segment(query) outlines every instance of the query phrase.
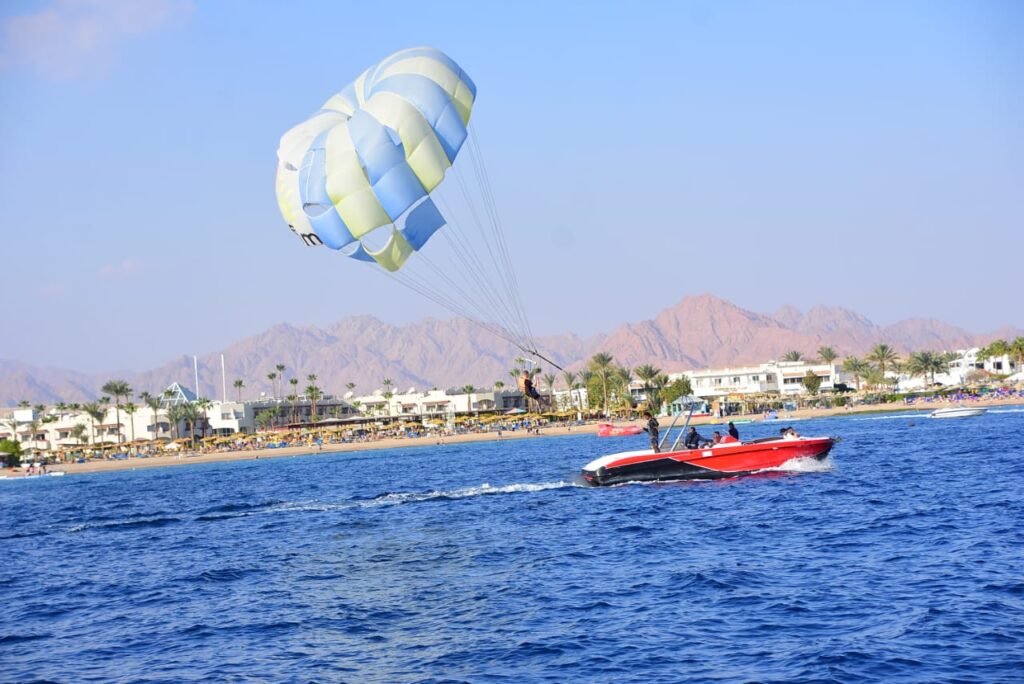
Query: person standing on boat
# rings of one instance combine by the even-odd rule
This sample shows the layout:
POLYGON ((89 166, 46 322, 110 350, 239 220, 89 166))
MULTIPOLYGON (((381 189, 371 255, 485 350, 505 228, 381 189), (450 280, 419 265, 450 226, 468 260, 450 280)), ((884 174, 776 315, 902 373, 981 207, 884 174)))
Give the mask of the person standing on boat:
POLYGON ((643 415, 647 420, 646 425, 643 429, 648 433, 650 440, 651 447, 654 453, 660 453, 659 440, 659 432, 660 424, 650 411, 645 411, 643 415))
POLYGON ((738 441, 740 439, 738 431, 733 422, 730 421, 728 424, 728 434, 732 437, 738 441))

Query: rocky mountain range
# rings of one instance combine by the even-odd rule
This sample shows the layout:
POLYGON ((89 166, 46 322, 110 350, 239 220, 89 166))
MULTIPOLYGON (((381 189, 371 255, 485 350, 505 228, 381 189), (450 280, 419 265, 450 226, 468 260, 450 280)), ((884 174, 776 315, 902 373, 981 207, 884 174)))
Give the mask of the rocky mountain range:
MULTIPOLYGON (((810 358, 821 345, 833 346, 841 355, 862 354, 881 341, 903 352, 924 349, 941 350, 983 345, 996 338, 1012 338, 1024 332, 1010 327, 984 334, 974 334, 944 322, 930 319, 910 319, 882 327, 857 313, 843 308, 818 306, 804 312, 787 305, 770 314, 748 311, 712 295, 688 296, 650 320, 622 324, 609 332, 584 339, 570 333, 537 339, 539 347, 550 358, 568 369, 580 369, 591 355, 601 350, 612 354, 618 363, 633 366, 649 362, 667 372, 689 369, 764 362, 796 349, 810 358)), ((225 356, 229 399, 235 397, 234 379, 243 380, 242 399, 273 391, 267 376, 279 362, 287 366, 286 376, 300 378, 299 388, 306 387, 306 375, 316 373, 319 386, 329 393, 343 394, 347 383, 356 383, 355 393, 370 393, 388 376, 398 389, 473 385, 490 387, 496 379, 511 383, 508 371, 522 351, 463 319, 438 320, 431 318, 403 326, 391 325, 370 316, 354 316, 325 327, 280 325, 199 358, 199 395, 221 398, 221 353, 225 356)), ((87 401, 96 397, 104 381, 123 377, 136 390, 158 391, 176 381, 191 388, 194 384, 192 356, 181 356, 159 367, 140 373, 114 371, 92 374, 0 360, 0 406, 11 406, 22 400, 38 403, 87 401)))

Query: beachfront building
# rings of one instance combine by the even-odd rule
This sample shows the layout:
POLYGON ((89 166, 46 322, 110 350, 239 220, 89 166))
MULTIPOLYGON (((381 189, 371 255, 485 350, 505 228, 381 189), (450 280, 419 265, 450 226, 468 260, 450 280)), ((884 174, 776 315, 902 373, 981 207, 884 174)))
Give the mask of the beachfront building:
MULTIPOLYGON (((37 452, 114 444, 135 441, 190 439, 194 428, 195 437, 225 436, 237 433, 252 433, 263 427, 278 427, 312 422, 314 401, 302 396, 293 401, 265 399, 249 402, 198 401, 190 389, 174 383, 161 396, 160 406, 156 410, 146 405, 135 405, 131 413, 123 403, 119 411, 114 404, 102 405, 103 415, 94 419, 81 409, 53 408, 41 413, 30 407, 15 409, 0 417, 0 439, 16 439, 26 451, 37 452), (171 417, 175 407, 187 403, 197 405, 198 415, 192 424, 185 419, 175 420, 171 417)), ((315 408, 317 421, 345 418, 358 415, 357 409, 347 401, 327 395, 317 399, 315 408)))
POLYGON ((1008 354, 981 358, 982 348, 975 347, 967 349, 959 349, 952 353, 952 360, 948 362, 946 371, 928 377, 912 376, 903 371, 895 375, 900 391, 914 391, 924 389, 932 385, 959 386, 990 377, 999 378, 1012 375, 1020 371, 1015 357, 1008 354))
POLYGON ((406 391, 399 393, 387 393, 380 389, 376 390, 371 394, 347 399, 364 415, 387 417, 443 418, 448 416, 463 415, 481 412, 506 411, 525 407, 523 394, 517 390, 510 391, 488 390, 465 392, 460 389, 442 390, 435 388, 419 392, 416 388, 410 388, 406 391))
POLYGON ((684 376, 688 378, 694 395, 703 399, 716 399, 733 395, 774 394, 785 395, 797 395, 807 393, 803 381, 809 371, 821 379, 820 392, 831 392, 845 380, 835 364, 827 364, 799 361, 772 361, 756 365, 685 371, 668 375, 671 381, 684 376))

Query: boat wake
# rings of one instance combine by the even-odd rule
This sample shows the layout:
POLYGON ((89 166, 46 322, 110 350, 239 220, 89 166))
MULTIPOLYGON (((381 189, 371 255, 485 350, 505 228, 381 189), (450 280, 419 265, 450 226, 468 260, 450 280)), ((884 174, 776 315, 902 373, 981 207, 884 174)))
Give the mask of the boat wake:
POLYGON ((196 522, 212 522, 273 514, 315 512, 319 513, 357 509, 366 509, 435 501, 458 500, 481 496, 537 492, 582 486, 582 484, 568 481, 545 483, 522 483, 493 486, 488 483, 459 489, 418 492, 393 492, 381 494, 368 499, 353 499, 339 502, 309 501, 272 501, 256 503, 230 503, 200 512, 192 517, 151 516, 135 517, 76 525, 66 530, 73 533, 99 529, 127 529, 143 527, 157 527, 169 524, 191 521, 196 522))
POLYGON ((989 409, 988 413, 1006 414, 1015 413, 1024 413, 1024 408, 1012 408, 1010 409, 989 409))
POLYGON ((899 413, 901 414, 893 415, 878 416, 859 418, 853 418, 852 421, 856 422, 869 421, 892 420, 904 420, 910 418, 921 418, 928 417, 931 413, 899 413))
POLYGON ((826 472, 834 470, 834 462, 830 457, 826 457, 820 460, 813 458, 795 458, 787 461, 778 466, 757 471, 761 473, 772 472, 806 473, 817 472, 826 472))
POLYGON ((361 507, 387 506, 438 500, 454 500, 487 495, 533 492, 583 486, 581 484, 567 481, 560 481, 551 483, 525 484, 514 484, 495 486, 485 483, 478 486, 446 491, 442 490, 437 490, 429 492, 401 492, 381 494, 371 499, 353 505, 361 507))

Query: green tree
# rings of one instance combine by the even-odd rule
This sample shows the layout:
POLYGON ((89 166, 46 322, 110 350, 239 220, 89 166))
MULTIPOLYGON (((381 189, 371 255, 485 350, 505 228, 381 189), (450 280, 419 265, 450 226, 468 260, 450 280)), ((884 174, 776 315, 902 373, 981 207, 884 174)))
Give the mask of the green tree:
POLYGON ((927 384, 930 374, 933 378, 934 367, 937 363, 941 370, 941 357, 929 351, 919 351, 917 352, 912 352, 907 359, 905 366, 905 371, 912 377, 921 376, 927 384))
POLYGON ((653 408, 657 403, 656 398, 652 396, 652 389, 655 383, 655 379, 661 374, 661 370, 649 364, 644 364, 634 369, 636 376, 643 384, 643 391, 645 396, 653 408))
POLYGON ((1016 371, 1019 372, 1024 371, 1024 336, 1017 336, 1009 345, 1009 353, 1016 358, 1016 371))
POLYGON ((843 360, 842 367, 843 371, 853 376, 858 391, 861 391, 861 381, 867 374, 870 368, 869 364, 862 360, 854 356, 848 356, 843 360))
POLYGON ((811 370, 808 370, 801 381, 805 389, 809 394, 813 395, 817 394, 822 382, 821 378, 811 370))
POLYGON ((817 354, 822 363, 831 367, 838 355, 832 347, 828 346, 823 346, 818 349, 817 354))
POLYGON ((573 396, 573 391, 575 388, 578 376, 576 372, 570 371, 563 371, 562 376, 568 390, 569 404, 569 408, 570 410, 577 405, 573 396))
POLYGON ((996 339, 988 345, 980 350, 977 355, 978 360, 985 360, 990 358, 999 357, 1010 354, 1010 345, 1004 339, 996 339))
POLYGON ((308 385, 305 392, 311 403, 311 421, 316 423, 317 409, 317 403, 320 398, 322 398, 322 391, 316 384, 318 377, 316 374, 309 374, 307 377, 308 385))
POLYGON ((0 440, 0 459, 2 459, 5 467, 14 468, 21 466, 21 458, 22 452, 20 443, 15 439, 4 439, 0 440))
POLYGON ((131 402, 125 403, 124 409, 129 421, 131 429, 131 441, 135 442, 134 414, 138 411, 138 406, 131 402))
POLYGON ((73 439, 75 439, 76 443, 81 444, 84 436, 88 428, 83 424, 77 423, 70 429, 70 434, 73 439))
POLYGON ((662 398, 665 404, 670 404, 682 397, 686 397, 692 395, 692 389, 690 379, 684 375, 668 384, 664 389, 662 393, 662 398))
POLYGON ((292 393, 288 396, 288 400, 291 401, 292 406, 291 409, 291 422, 294 423, 297 421, 297 410, 298 386, 299 380, 295 377, 289 378, 289 383, 292 388, 292 393))
POLYGON ((234 379, 233 386, 236 390, 236 399, 238 403, 241 403, 241 391, 245 386, 245 385, 242 379, 234 379))
POLYGON ((151 394, 146 390, 139 395, 143 402, 150 408, 153 413, 153 437, 155 438, 159 436, 159 412, 161 408, 161 403, 160 398, 151 394))
POLYGON ((195 447, 196 437, 196 422, 200 419, 201 411, 195 402, 186 402, 179 405, 181 409, 181 418, 187 422, 189 426, 189 435, 192 446, 195 447))
POLYGON ((554 392, 553 388, 557 378, 554 373, 545 373, 542 378, 547 390, 549 405, 549 410, 554 410, 554 392))
POLYGON ((310 420, 314 423, 317 422, 317 403, 322 397, 322 393, 319 387, 313 384, 309 384, 305 389, 306 397, 310 400, 311 406, 310 420))
POLYGON ((276 381, 278 376, 276 372, 269 372, 266 377, 271 383, 272 394, 276 399, 277 395, 277 385, 276 381))
POLYGON ((96 421, 102 422, 106 414, 106 408, 98 402, 94 401, 83 405, 84 412, 89 416, 91 428, 91 443, 95 445, 97 436, 96 433, 96 421))
POLYGON ((794 350, 792 350, 785 353, 783 357, 783 361, 790 362, 798 362, 802 360, 803 356, 801 352, 794 350))
POLYGON ((600 380, 602 390, 603 404, 603 411, 604 415, 608 416, 608 382, 612 369, 614 360, 612 355, 604 352, 598 352, 589 360, 589 368, 594 375, 600 380))
POLYGON ((199 418, 198 418, 202 431, 201 435, 204 439, 206 437, 205 432, 206 428, 209 424, 208 410, 212 406, 212 402, 207 398, 200 397, 196 400, 195 404, 200 413, 199 418))
POLYGON ((889 366, 899 358, 894 349, 885 343, 876 344, 867 356, 865 360, 876 363, 883 378, 886 376, 887 366, 889 366))
POLYGON ((169 404, 166 410, 167 417, 170 423, 172 432, 172 438, 176 441, 180 436, 180 426, 181 422, 187 419, 187 410, 183 407, 187 404, 169 404))
POLYGON ((125 380, 110 380, 102 386, 101 391, 114 397, 116 410, 116 417, 117 441, 119 445, 122 441, 120 415, 120 403, 122 398, 129 398, 134 392, 125 380))
POLYGON ((504 389, 505 385, 505 383, 501 380, 496 380, 493 384, 495 391, 500 392, 504 389))

